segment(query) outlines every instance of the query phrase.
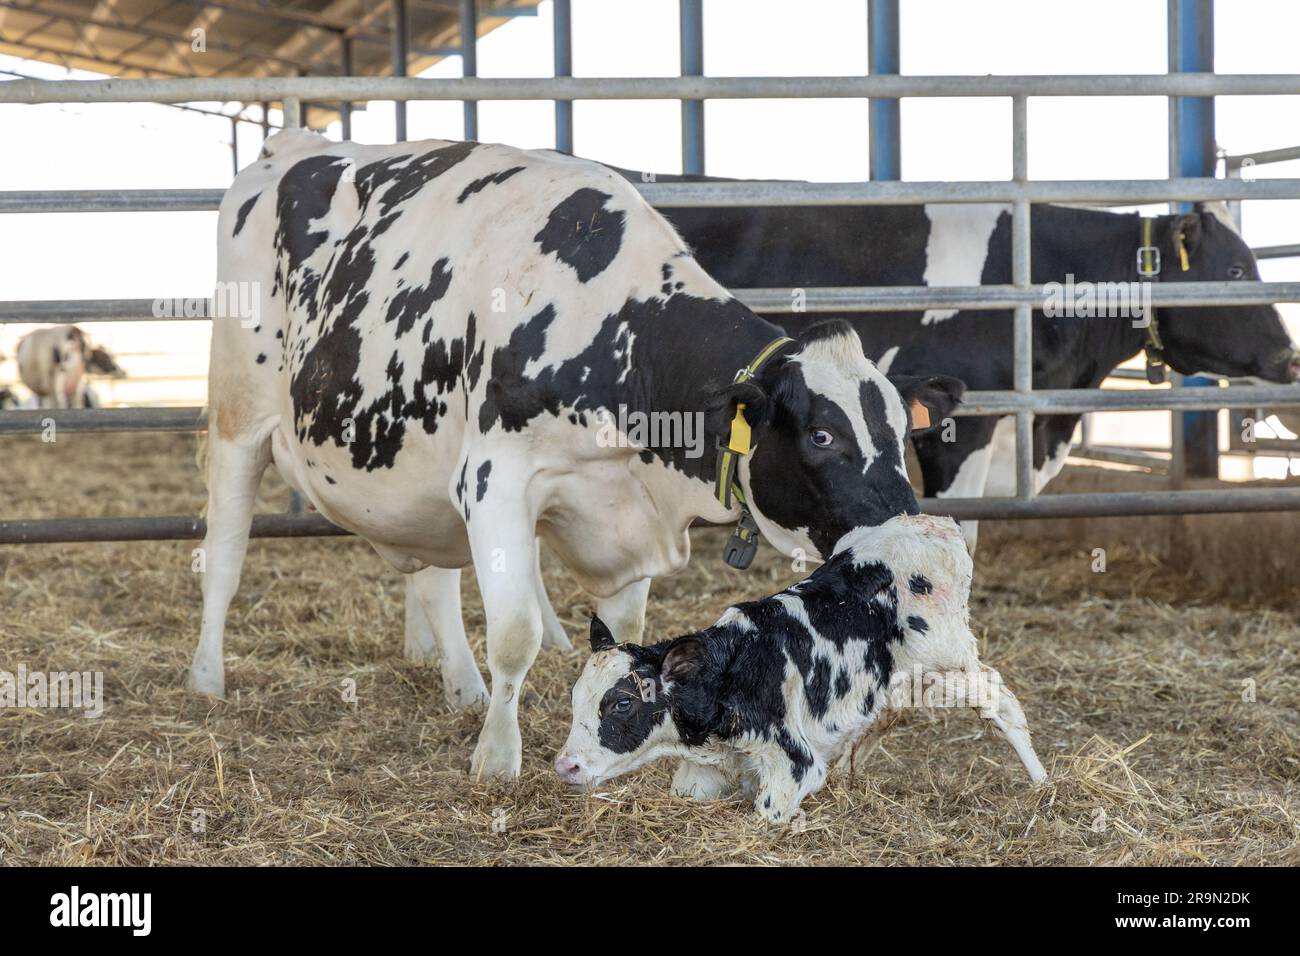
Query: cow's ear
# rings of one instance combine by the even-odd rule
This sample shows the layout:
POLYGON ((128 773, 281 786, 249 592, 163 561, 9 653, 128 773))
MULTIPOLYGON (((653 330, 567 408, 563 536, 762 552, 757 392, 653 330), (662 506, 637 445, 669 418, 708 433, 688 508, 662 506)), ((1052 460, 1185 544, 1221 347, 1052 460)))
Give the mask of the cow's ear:
POLYGON ((1179 248, 1180 242, 1190 258, 1198 253, 1204 234, 1203 216, 1212 215, 1207 212, 1196 212, 1179 216, 1174 220, 1173 227, 1172 239, 1175 250, 1179 248))
POLYGON ((605 623, 598 616, 593 614, 590 623, 589 641, 592 652, 604 650, 615 646, 617 642, 605 623))
POLYGON ((757 424, 762 418, 767 402, 767 394, 759 384, 751 380, 726 386, 713 394, 706 408, 707 423, 712 432, 722 435, 725 441, 738 407, 741 403, 745 406, 743 414, 747 422, 752 426, 757 424))
POLYGON ((673 642, 665 653, 661 667, 661 677, 664 682, 681 683, 690 678, 698 669, 702 661, 704 650, 703 643, 696 637, 682 637, 673 642))
POLYGON ((966 387, 960 379, 944 375, 928 376, 900 375, 887 376, 899 393, 911 416, 913 433, 921 433, 935 427, 951 414, 960 403, 966 387))

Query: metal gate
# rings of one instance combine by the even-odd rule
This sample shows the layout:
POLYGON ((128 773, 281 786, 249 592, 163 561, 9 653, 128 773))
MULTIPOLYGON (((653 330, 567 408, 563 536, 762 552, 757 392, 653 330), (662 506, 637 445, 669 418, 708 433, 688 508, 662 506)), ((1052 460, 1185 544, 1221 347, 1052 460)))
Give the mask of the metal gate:
MULTIPOLYGON (((965 287, 807 288, 806 310, 816 312, 977 308, 1014 310, 1014 390, 970 392, 958 415, 1012 415, 1016 424, 1016 496, 1006 498, 924 499, 923 509, 960 518, 983 519, 1300 510, 1300 488, 1149 492, 1037 496, 1031 466, 1034 415, 1154 409, 1188 411, 1267 406, 1300 406, 1300 388, 1287 385, 1129 391, 1032 389, 1033 309, 1045 302, 1045 288, 1030 281, 1030 205, 1037 203, 1143 203, 1200 200, 1300 199, 1300 179, 1185 178, 1103 181, 1029 181, 1027 104, 1030 97, 1117 96, 1210 97, 1218 95, 1300 95, 1300 75, 1217 75, 1210 73, 1122 76, 857 76, 813 78, 684 76, 673 78, 440 79, 327 77, 64 81, 18 80, 0 83, 0 104, 231 101, 284 103, 285 126, 297 126, 303 102, 549 100, 562 104, 584 99, 674 99, 697 106, 707 99, 817 97, 895 102, 904 97, 996 97, 1010 101, 1014 173, 1008 181, 830 183, 758 182, 644 183, 637 186, 648 201, 659 207, 778 205, 874 205, 936 203, 1011 203, 1012 212, 1013 282, 1007 285, 965 287)), ((0 213, 123 212, 216 210, 222 190, 0 191, 0 213)), ((202 537, 203 521, 190 516, 0 521, 0 543, 140 540, 202 537)), ((164 409, 48 410, 0 413, 0 434, 40 431, 49 418, 64 432, 201 430, 205 425, 202 408, 164 409)), ((1149 293, 1153 306, 1248 305, 1300 301, 1300 282, 1216 281, 1154 284, 1149 293)), ((156 321, 151 300, 0 301, 0 322, 156 321)), ((253 536, 299 536, 344 533, 317 515, 258 515, 253 536)), ((751 308, 771 312, 790 307, 790 289, 738 289, 732 291, 751 308)), ((686 147, 702 150, 703 110, 685 109, 686 147)), ((683 66, 691 68, 687 45, 697 40, 689 15, 700 0, 683 0, 683 66)), ((557 124, 572 136, 572 112, 557 108, 557 124)))

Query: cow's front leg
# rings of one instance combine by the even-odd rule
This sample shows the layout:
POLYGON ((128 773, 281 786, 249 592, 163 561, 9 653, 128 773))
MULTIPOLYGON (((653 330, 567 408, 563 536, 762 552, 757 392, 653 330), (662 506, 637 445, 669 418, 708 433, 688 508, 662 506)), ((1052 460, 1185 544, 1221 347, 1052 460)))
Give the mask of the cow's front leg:
POLYGON ((414 591, 419 605, 414 611, 422 614, 432 633, 441 663, 444 696, 449 707, 455 710, 486 704, 488 693, 474 657, 464 628, 460 596, 460 570, 429 567, 409 576, 410 589, 414 591))
POLYGON ((610 597, 601 599, 597 602, 597 613, 610 629, 616 641, 640 644, 643 638, 647 600, 652 579, 647 577, 628 585, 610 597))
MULTIPOLYGON (((533 572, 535 556, 534 523, 521 507, 504 507, 505 502, 488 500, 472 513, 470 540, 486 617, 488 665, 491 677, 491 694, 487 713, 471 763, 471 772, 475 777, 490 776, 518 777, 521 765, 521 741, 517 715, 523 680, 541 646, 542 618, 533 572)), ((511 487, 511 483, 503 482, 501 487, 511 487)))
POLYGON ((795 816, 805 795, 820 786, 826 775, 826 765, 813 756, 810 763, 802 762, 797 766, 784 751, 778 750, 761 756, 758 762, 757 793, 754 800, 754 809, 770 823, 777 825, 788 825, 795 816))

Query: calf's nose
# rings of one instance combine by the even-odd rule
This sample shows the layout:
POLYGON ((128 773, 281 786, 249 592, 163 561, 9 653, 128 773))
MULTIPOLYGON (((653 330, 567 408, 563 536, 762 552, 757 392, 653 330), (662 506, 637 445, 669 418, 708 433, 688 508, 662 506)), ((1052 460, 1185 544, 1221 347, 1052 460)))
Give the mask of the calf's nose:
POLYGON ((581 762, 578 758, 564 752, 560 752, 555 759, 554 766, 557 774, 566 784, 578 784, 581 780, 583 769, 581 762))

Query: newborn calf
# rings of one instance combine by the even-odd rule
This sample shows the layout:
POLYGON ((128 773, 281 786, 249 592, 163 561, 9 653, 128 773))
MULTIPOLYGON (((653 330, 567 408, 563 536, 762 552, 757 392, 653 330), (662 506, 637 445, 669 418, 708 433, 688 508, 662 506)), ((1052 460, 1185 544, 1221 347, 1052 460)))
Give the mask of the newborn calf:
POLYGON ((667 755, 718 768, 753 794, 755 809, 771 822, 789 821, 806 795, 820 788, 830 768, 863 738, 888 726, 887 712, 912 705, 955 704, 976 708, 1012 746, 1034 782, 1046 781, 1046 774, 1032 747, 1023 711, 996 671, 979 663, 967 611, 972 565, 961 534, 951 518, 900 516, 878 527, 857 529, 841 539, 832 557, 809 577, 773 597, 732 606, 707 630, 649 646, 618 644, 598 617, 591 624, 592 653, 572 693, 572 730, 554 765, 566 783, 591 786, 667 755))

